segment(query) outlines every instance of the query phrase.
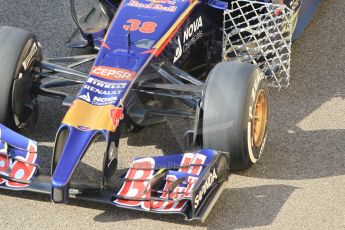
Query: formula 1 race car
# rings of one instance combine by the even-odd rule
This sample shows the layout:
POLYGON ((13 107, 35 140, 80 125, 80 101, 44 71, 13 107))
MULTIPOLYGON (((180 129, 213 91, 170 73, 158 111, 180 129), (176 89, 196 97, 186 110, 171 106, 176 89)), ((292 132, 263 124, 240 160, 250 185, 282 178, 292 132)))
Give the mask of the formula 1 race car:
POLYGON ((291 43, 299 36, 311 19, 320 1, 316 0, 208 0, 102 0, 84 17, 78 19, 75 1, 71 0, 71 12, 77 28, 67 45, 74 48, 93 47, 99 53, 66 57, 50 58, 43 57, 41 45, 31 33, 24 30, 5 26, 0 27, 0 75, 2 83, 0 87, 0 122, 4 124, 0 126, 0 189, 21 190, 49 194, 54 203, 66 203, 70 197, 104 203, 125 208, 151 212, 184 214, 187 219, 205 219, 221 193, 231 170, 245 169, 256 163, 265 148, 269 107, 268 86, 280 88, 287 87, 289 82, 291 43), (109 183, 117 169, 119 140, 124 127, 135 133, 148 126, 164 122, 167 117, 179 117, 194 120, 194 127, 184 135, 187 153, 135 159, 125 175, 121 176, 119 184, 113 186, 109 183), (51 165, 51 175, 43 175, 37 143, 15 132, 20 130, 37 117, 39 95, 61 99, 69 109, 57 131, 51 165), (97 187, 73 183, 72 176, 76 167, 99 136, 105 137, 106 149, 98 149, 104 154, 102 176, 97 187), (70 95, 56 88, 81 85, 78 95, 70 95), (81 72, 73 68, 90 61, 95 61, 89 73, 81 72))

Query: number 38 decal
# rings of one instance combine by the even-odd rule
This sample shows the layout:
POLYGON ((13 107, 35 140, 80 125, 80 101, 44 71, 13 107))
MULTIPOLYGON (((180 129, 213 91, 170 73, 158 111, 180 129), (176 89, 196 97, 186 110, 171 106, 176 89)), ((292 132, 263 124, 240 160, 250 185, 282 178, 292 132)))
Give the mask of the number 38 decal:
POLYGON ((155 32, 155 31, 157 27, 157 23, 150 21, 143 22, 137 19, 130 19, 126 21, 130 24, 131 25, 124 25, 123 28, 127 31, 136 31, 138 30, 143 33, 149 34, 155 32))

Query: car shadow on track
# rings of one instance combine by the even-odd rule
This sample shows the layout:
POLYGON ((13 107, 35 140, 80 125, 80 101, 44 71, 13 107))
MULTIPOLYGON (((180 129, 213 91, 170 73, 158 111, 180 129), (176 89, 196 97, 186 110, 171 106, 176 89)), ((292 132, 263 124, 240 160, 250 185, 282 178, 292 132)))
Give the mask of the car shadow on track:
POLYGON ((188 225, 193 226, 206 227, 209 229, 232 229, 265 226, 272 223, 287 200, 294 191, 299 188, 291 186, 277 184, 279 185, 268 185, 230 189, 225 189, 205 223, 201 223, 197 221, 187 222, 189 221, 184 221, 182 216, 172 215, 161 215, 124 210, 121 210, 117 208, 108 208, 101 214, 95 217, 94 220, 100 222, 114 222, 145 218, 167 222, 175 223, 181 223, 181 225, 188 225))
MULTIPOLYGON (((188 226, 206 227, 209 229, 233 229, 255 227, 266 226, 272 223, 287 200, 294 191, 299 188, 291 186, 278 184, 276 185, 268 185, 230 189, 225 189, 210 214, 206 222, 202 223, 198 221, 185 221, 183 217, 179 215, 162 215, 123 209, 106 205, 91 203, 71 199, 67 205, 104 211, 93 218, 95 222, 109 222, 114 223, 123 221, 143 219, 148 219, 166 222, 188 226)), ((35 200, 38 202, 50 202, 49 196, 45 195, 23 192, 1 191, 2 195, 10 196, 18 198, 35 200)), ((51 204, 53 209, 55 204, 51 204)))

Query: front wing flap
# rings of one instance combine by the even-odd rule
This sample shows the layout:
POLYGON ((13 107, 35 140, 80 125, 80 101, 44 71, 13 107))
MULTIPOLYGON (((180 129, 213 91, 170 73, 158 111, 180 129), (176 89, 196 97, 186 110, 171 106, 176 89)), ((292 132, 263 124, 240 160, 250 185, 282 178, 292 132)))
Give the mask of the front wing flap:
MULTIPOLYGON (((197 219, 204 221, 224 187, 224 183, 228 178, 229 172, 228 165, 228 154, 208 149, 204 149, 193 153, 178 154, 135 159, 121 181, 123 181, 119 188, 97 188, 86 185, 72 184, 69 190, 69 197, 94 202, 106 203, 117 207, 164 214, 183 214, 188 220, 197 219)), ((39 159, 37 152, 37 143, 16 133, 0 124, 0 189, 36 192, 51 195, 51 176, 40 175, 39 159)))
POLYGON ((0 124, 0 188, 6 188, 14 190, 18 190, 23 189, 28 187, 33 179, 38 175, 39 171, 39 161, 37 151, 37 143, 23 136, 16 133, 4 126, 0 124))
POLYGON ((226 153, 221 153, 208 149, 204 149, 195 153, 177 154, 175 155, 136 159, 132 164, 124 178, 123 186, 117 191, 113 197, 113 202, 116 206, 125 208, 158 213, 174 213, 183 214, 188 220, 197 219, 204 220, 215 203, 223 188, 224 183, 227 179, 229 174, 228 163, 228 157, 226 153))

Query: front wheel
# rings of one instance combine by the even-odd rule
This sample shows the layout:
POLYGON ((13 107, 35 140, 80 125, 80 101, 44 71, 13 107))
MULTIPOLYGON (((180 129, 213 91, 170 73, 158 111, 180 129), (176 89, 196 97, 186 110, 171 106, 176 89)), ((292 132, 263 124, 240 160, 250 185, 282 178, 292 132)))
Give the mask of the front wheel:
POLYGON ((40 67, 36 64, 42 60, 42 52, 41 47, 32 33, 21 29, 4 26, 0 26, 0 82, 0 123, 3 123, 12 128, 17 129, 25 126, 37 108, 36 95, 33 91, 34 85, 39 83, 39 79, 35 78, 33 73, 37 73, 40 72, 40 67))
POLYGON ((202 112, 202 125, 201 129, 203 147, 231 153, 230 154, 230 169, 236 170, 248 168, 257 162, 264 149, 267 135, 267 125, 269 109, 269 103, 268 84, 263 74, 254 65, 238 62, 224 62, 217 65, 210 73, 206 82, 201 104, 202 112))

